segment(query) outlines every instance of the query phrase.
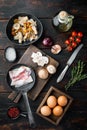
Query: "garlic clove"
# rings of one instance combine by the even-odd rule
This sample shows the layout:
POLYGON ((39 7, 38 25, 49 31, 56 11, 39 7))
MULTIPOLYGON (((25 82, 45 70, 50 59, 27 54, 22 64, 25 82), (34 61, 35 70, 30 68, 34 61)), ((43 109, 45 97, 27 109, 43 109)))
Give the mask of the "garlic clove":
POLYGON ((54 54, 58 54, 61 50, 61 46, 57 44, 55 45, 53 45, 51 49, 51 52, 54 54))

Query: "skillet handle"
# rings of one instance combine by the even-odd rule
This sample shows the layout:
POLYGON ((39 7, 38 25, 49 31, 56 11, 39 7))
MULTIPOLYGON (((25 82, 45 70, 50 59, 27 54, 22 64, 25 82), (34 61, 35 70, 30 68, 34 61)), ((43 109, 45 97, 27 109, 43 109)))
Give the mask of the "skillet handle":
POLYGON ((36 126, 32 112, 30 106, 27 94, 27 92, 23 92, 23 96, 26 107, 29 121, 30 125, 31 128, 35 128, 36 126))

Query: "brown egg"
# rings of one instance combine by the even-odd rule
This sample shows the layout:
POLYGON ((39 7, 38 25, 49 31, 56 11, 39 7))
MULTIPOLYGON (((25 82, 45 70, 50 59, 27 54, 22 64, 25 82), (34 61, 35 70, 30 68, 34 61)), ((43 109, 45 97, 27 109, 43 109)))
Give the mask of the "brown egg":
POLYGON ((45 105, 46 106, 42 106, 40 110, 41 114, 44 116, 49 116, 51 113, 51 108, 50 110, 49 106, 45 105))
POLYGON ((53 110, 53 114, 56 116, 61 116, 63 112, 63 108, 62 107, 58 105, 59 106, 54 107, 53 110))
POLYGON ((54 108, 56 106, 57 102, 57 100, 55 96, 51 95, 52 96, 49 96, 47 100, 47 104, 50 108, 54 108))
POLYGON ((38 73, 39 78, 43 79, 47 79, 49 75, 47 70, 44 68, 43 68, 39 70, 38 73))
POLYGON ((68 101, 66 96, 59 96, 58 99, 58 104, 61 106, 66 106, 66 105, 68 101))

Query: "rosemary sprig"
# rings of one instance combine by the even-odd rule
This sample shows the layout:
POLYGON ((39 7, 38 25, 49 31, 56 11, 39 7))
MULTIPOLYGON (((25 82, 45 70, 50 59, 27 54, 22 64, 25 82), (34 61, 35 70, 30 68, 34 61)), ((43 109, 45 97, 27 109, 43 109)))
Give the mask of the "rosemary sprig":
POLYGON ((87 78, 87 74, 83 74, 82 75, 85 64, 83 62, 79 61, 78 62, 77 66, 73 67, 73 68, 71 72, 71 78, 67 84, 66 86, 65 84, 65 89, 67 90, 77 82, 79 81, 87 78))

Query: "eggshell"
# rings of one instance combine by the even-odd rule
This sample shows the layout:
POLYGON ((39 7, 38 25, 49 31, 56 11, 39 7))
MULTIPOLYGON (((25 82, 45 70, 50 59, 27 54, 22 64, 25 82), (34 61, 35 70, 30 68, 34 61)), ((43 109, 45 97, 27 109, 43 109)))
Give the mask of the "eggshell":
POLYGON ((38 73, 39 78, 43 79, 47 79, 49 75, 47 70, 44 68, 43 68, 39 70, 38 73))
POLYGON ((67 97, 62 95, 63 96, 59 96, 57 102, 58 100, 58 104, 61 106, 66 106, 67 102, 68 102, 67 97))
POLYGON ((51 108, 50 110, 49 106, 45 105, 46 106, 42 106, 40 110, 41 114, 44 116, 49 116, 51 113, 51 108))
POLYGON ((57 102, 57 100, 55 96, 51 95, 52 96, 49 96, 47 100, 47 104, 50 108, 54 108, 56 106, 57 102))
POLYGON ((62 107, 58 105, 59 106, 54 107, 53 110, 53 114, 56 116, 61 116, 63 112, 63 108, 62 107))

